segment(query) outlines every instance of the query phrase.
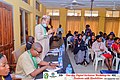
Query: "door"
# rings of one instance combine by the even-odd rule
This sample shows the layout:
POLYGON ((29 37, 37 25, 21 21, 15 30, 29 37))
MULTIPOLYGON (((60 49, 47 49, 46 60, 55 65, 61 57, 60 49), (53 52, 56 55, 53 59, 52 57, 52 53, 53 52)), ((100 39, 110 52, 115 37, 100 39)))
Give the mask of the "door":
POLYGON ((3 52, 1 53, 5 54, 8 60, 8 63, 12 62, 11 61, 11 55, 13 54, 11 54, 14 48, 14 44, 13 29, 13 22, 12 11, 12 7, 7 4, 0 2, 0 53, 3 52))

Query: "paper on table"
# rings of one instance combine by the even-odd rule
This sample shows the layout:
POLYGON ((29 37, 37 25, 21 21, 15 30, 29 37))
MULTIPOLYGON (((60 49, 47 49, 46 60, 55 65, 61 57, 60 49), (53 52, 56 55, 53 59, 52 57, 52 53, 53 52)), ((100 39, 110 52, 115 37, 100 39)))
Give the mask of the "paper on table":
POLYGON ((59 52, 59 50, 60 49, 56 48, 51 50, 45 55, 49 56, 47 55, 52 55, 57 56, 59 52))
POLYGON ((54 63, 58 64, 58 61, 52 61, 52 63, 54 63))
POLYGON ((55 69, 45 69, 50 72, 54 72, 61 69, 61 68, 56 67, 55 69))
POLYGON ((56 53, 60 51, 58 50, 60 49, 56 48, 51 50, 48 52, 56 53))
POLYGON ((46 55, 46 56, 51 55, 57 56, 59 54, 57 53, 52 53, 54 52, 49 53, 49 51, 46 55))

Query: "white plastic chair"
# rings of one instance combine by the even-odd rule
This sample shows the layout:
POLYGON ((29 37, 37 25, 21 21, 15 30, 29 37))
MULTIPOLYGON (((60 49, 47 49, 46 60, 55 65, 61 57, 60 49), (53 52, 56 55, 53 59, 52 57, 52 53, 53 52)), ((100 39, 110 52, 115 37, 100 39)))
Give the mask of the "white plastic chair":
POLYGON ((120 59, 120 58, 116 58, 116 66, 115 70, 118 70, 120 59))
POLYGON ((73 36, 69 36, 67 39, 67 45, 66 50, 68 50, 68 49, 71 44, 69 44, 70 40, 72 37, 73 36))
POLYGON ((115 55, 113 59, 113 64, 112 64, 113 66, 116 59, 115 70, 118 70, 119 62, 120 62, 120 58, 118 58, 117 53, 117 52, 112 50, 115 55))
POLYGON ((102 61, 102 68, 104 65, 104 58, 98 56, 96 51, 95 54, 95 58, 93 64, 94 66, 95 64, 95 72, 97 69, 99 61, 102 61))

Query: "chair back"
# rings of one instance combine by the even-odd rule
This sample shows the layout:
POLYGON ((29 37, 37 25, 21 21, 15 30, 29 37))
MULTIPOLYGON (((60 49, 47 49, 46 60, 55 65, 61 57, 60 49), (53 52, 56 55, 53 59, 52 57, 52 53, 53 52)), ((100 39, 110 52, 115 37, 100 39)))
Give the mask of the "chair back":
POLYGON ((21 47, 16 50, 15 49, 12 53, 14 58, 14 62, 17 63, 19 57, 24 51, 25 53, 26 45, 22 45, 21 47))
POLYGON ((117 57, 118 59, 117 52, 116 51, 111 48, 110 48, 113 53, 114 53, 116 59, 117 57))
POLYGON ((112 52, 114 53, 116 58, 118 58, 117 52, 115 51, 112 52))
POLYGON ((68 43, 69 41, 70 43, 70 40, 72 37, 73 36, 69 36, 67 39, 67 45, 68 43))

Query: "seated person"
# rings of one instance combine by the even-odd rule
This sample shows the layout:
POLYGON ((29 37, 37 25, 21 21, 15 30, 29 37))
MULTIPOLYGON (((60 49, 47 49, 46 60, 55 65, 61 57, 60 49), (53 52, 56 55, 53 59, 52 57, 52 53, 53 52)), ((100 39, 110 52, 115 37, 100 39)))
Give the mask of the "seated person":
POLYGON ((0 53, 0 80, 12 80, 12 79, 9 73, 10 72, 9 67, 6 56, 0 53))
POLYGON ((20 75, 26 79, 34 79, 36 76, 37 75, 39 74, 48 68, 56 68, 57 64, 55 64, 48 62, 42 61, 39 57, 42 52, 43 49, 40 43, 36 42, 34 44, 33 42, 31 49, 27 51, 26 51, 22 54, 20 56, 17 63, 16 70, 16 74, 20 75))
POLYGON ((29 35, 28 42, 26 44, 26 49, 29 50, 31 49, 32 45, 34 42, 34 37, 30 36, 29 35))
POLYGON ((82 35, 80 33, 78 36, 77 42, 76 40, 74 52, 75 56, 76 64, 85 64, 85 67, 88 63, 89 65, 89 57, 87 47, 85 44, 85 43, 82 39, 82 35))
POLYGON ((107 33, 104 33, 103 36, 103 41, 106 42, 106 40, 107 40, 109 36, 108 37, 107 33))
POLYGON ((120 38, 116 37, 114 40, 114 43, 112 45, 112 49, 118 53, 118 57, 120 58, 120 38))
POLYGON ((71 43, 72 47, 71 51, 73 51, 75 47, 75 43, 78 38, 78 32, 76 30, 74 33, 74 37, 73 35, 70 40, 70 45, 71 43))
POLYGON ((71 30, 70 32, 69 30, 66 36, 66 40, 69 36, 74 36, 71 34, 71 30))
POLYGON ((109 52, 104 44, 104 42, 102 42, 102 37, 99 35, 96 36, 96 41, 93 43, 92 48, 95 53, 95 55, 100 56, 100 57, 105 59, 106 65, 109 71, 110 70, 112 69, 112 56, 110 52, 109 52), (105 54, 107 53, 108 53, 106 57, 105 54), (108 55, 109 55, 109 56, 108 57, 108 55))
POLYGON ((112 45, 114 42, 113 35, 111 33, 108 37, 108 40, 106 40, 106 46, 110 52, 110 49, 112 45))
POLYGON ((69 36, 67 39, 67 48, 73 48, 73 43, 72 45, 71 38, 74 36, 69 36), (68 45, 69 45, 69 46, 68 47, 68 45))
POLYGON ((89 51, 91 56, 91 60, 93 63, 94 55, 94 51, 92 49, 92 45, 95 41, 95 36, 93 34, 91 38, 88 42, 89 51))
POLYGON ((88 42, 88 47, 91 48, 92 48, 92 45, 95 41, 95 36, 93 34, 91 38, 88 42))
POLYGON ((78 37, 78 33, 79 32, 75 31, 73 36, 70 40, 71 44, 72 43, 76 42, 74 41, 77 40, 78 37))
POLYGON ((88 42, 91 38, 90 32, 87 32, 87 34, 85 39, 85 43, 88 47, 88 42))
POLYGON ((86 36, 84 32, 84 31, 81 32, 82 38, 82 40, 85 41, 86 40, 86 36))

